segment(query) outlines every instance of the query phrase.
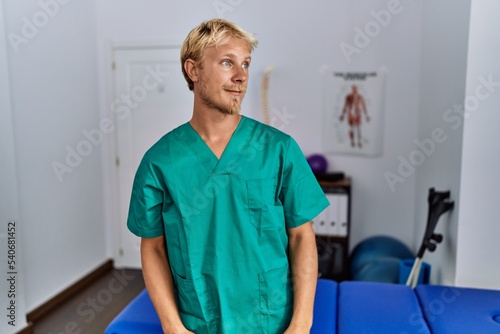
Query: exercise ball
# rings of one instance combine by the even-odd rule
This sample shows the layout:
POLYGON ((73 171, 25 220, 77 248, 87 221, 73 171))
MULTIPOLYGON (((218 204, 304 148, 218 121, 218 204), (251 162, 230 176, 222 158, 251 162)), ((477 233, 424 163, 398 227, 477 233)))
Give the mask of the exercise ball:
POLYGON ((313 154, 307 157, 307 161, 312 169, 313 173, 326 173, 328 166, 328 162, 326 158, 321 154, 313 154))
POLYGON ((361 241, 354 249, 351 254, 350 260, 351 270, 351 275, 354 277, 359 270, 361 270, 363 265, 375 259, 385 257, 391 257, 397 259, 398 261, 402 259, 414 258, 413 252, 402 242, 392 237, 386 236, 374 236, 361 241))
POLYGON ((364 263, 352 276, 352 279, 356 281, 364 281, 386 283, 399 283, 399 279, 400 259, 393 257, 380 257, 364 263))

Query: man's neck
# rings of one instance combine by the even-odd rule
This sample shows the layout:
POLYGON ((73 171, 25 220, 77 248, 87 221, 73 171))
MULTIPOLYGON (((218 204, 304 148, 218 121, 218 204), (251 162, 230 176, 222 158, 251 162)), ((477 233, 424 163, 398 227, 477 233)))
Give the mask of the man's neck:
POLYGON ((203 110, 202 112, 198 112, 195 110, 189 123, 205 142, 216 142, 229 140, 239 123, 242 117, 240 114, 231 115, 222 113, 222 112, 215 110, 203 110))

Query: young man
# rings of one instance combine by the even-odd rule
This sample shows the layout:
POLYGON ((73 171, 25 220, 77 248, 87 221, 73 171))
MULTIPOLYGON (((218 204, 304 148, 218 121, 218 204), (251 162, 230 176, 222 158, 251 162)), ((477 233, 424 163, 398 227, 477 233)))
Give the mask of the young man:
POLYGON ((298 146, 292 138, 276 129, 240 115, 240 107, 247 87, 251 52, 258 43, 254 37, 232 23, 220 18, 202 23, 188 34, 181 51, 182 71, 194 96, 193 118, 164 136, 145 154, 135 177, 128 221, 129 230, 141 237, 141 256, 146 286, 159 316, 165 333, 227 334, 248 333, 290 334, 295 333, 309 333, 312 323, 313 306, 317 277, 317 253, 314 234, 310 221, 327 206, 328 202, 298 146))

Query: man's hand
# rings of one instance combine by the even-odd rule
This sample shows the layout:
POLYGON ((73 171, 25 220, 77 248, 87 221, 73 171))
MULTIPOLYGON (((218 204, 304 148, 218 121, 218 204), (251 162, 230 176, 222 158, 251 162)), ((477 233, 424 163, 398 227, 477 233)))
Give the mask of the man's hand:
POLYGON ((164 334, 195 334, 195 333, 190 331, 183 327, 177 330, 163 330, 164 334))
POLYGON ((299 328, 294 326, 290 326, 284 333, 285 334, 309 334, 310 332, 310 328, 299 328))

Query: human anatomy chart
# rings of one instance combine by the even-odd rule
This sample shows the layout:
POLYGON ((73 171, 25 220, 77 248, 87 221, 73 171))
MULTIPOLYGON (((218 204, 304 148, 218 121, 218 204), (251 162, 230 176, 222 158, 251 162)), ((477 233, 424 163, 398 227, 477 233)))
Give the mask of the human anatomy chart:
POLYGON ((383 106, 385 70, 365 72, 341 72, 324 69, 323 74, 323 104, 325 121, 324 122, 323 137, 324 149, 325 153, 335 153, 352 154, 366 156, 376 156, 382 154, 383 144, 383 106))

